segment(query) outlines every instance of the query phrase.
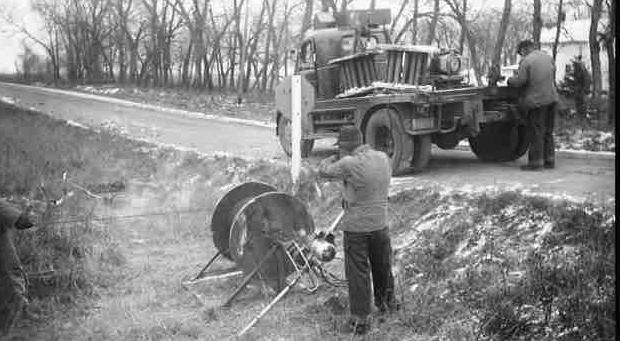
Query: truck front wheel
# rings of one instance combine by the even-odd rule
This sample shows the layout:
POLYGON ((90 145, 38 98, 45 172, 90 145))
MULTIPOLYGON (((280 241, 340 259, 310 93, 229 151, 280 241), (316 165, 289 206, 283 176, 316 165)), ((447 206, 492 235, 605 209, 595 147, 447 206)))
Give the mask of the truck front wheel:
POLYGON ((375 149, 384 152, 390 157, 393 174, 398 174, 410 167, 410 161, 412 158, 414 151, 413 139, 405 131, 404 127, 395 110, 390 108, 384 108, 374 112, 366 124, 365 133, 365 142, 375 149))
MULTIPOLYGON (((291 120, 281 115, 278 115, 277 130, 277 134, 279 138, 280 143, 283 150, 289 157, 292 155, 292 127, 291 120)), ((314 144, 314 139, 302 139, 301 144, 301 157, 305 158, 309 156, 314 144)))
POLYGON ((525 125, 514 123, 516 122, 494 122, 483 125, 479 134, 475 137, 469 137, 469 143, 472 150, 480 160, 488 162, 504 162, 516 160, 523 156, 529 147, 529 140, 528 132, 525 125))

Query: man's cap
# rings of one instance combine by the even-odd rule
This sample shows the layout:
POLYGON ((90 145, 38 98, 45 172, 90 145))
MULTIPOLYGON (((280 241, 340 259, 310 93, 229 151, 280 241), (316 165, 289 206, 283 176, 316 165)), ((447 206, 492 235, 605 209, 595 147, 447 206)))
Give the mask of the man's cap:
POLYGON ((527 39, 529 40, 524 40, 518 43, 517 48, 517 53, 519 53, 524 49, 535 45, 534 44, 531 40, 527 39))
POLYGON ((362 135, 360 130, 355 126, 345 126, 340 129, 338 139, 334 145, 343 146, 347 148, 354 148, 362 144, 362 135))

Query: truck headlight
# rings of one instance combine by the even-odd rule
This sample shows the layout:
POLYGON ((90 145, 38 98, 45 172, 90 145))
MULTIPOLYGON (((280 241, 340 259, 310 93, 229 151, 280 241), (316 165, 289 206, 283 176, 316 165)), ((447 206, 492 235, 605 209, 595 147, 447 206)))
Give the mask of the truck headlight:
POLYGON ((442 73, 449 74, 456 74, 460 72, 461 66, 461 59, 457 54, 450 53, 440 56, 439 57, 439 68, 442 73))
POLYGON ((448 73, 453 74, 460 72, 461 66, 461 60, 458 56, 451 54, 448 59, 448 73))

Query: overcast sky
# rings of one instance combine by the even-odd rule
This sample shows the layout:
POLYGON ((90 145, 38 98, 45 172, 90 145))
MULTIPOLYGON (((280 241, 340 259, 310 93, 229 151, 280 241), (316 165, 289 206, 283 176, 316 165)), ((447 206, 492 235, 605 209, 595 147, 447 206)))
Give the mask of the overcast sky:
MULTIPOLYGON (((9 28, 6 24, 2 23, 2 17, 8 14, 12 16, 16 21, 24 23, 31 33, 41 35, 41 20, 30 8, 30 0, 0 0, 0 73, 11 73, 15 71, 15 62, 18 56, 22 51, 22 41, 24 37, 13 29, 9 28)), ((501 8, 503 4, 504 0, 468 0, 469 7, 480 8, 480 6, 501 8)), ((392 16, 395 16, 401 0, 376 0, 377 8, 392 8, 392 16)), ((371 0, 354 0, 350 8, 368 8, 371 0)), ((532 0, 513 0, 513 3, 523 3, 529 2, 532 0)), ((41 48, 35 46, 36 50, 43 55, 45 54, 41 48)), ((215 3, 227 1, 225 0, 211 0, 215 3)), ((423 4, 430 1, 421 0, 420 3, 423 4)), ((249 0, 252 1, 261 1, 259 0, 249 0)))

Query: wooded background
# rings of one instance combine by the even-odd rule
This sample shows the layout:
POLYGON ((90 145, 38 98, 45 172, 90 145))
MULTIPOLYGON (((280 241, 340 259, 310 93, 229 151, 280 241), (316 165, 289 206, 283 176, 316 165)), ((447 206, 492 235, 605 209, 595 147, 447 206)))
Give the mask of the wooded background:
MULTIPOLYGON (((144 86, 178 86, 196 89, 224 89, 244 93, 248 91, 271 92, 283 74, 292 74, 289 50, 297 47, 304 32, 311 28, 312 17, 319 11, 328 10, 341 20, 356 0, 49 0, 30 0, 31 8, 42 17, 45 32, 32 32, 28 25, 7 14, 3 15, 4 22, 29 38, 17 67, 23 73, 47 72, 52 82, 63 81, 78 84, 111 82, 144 86), (33 41, 46 51, 46 57, 36 55, 30 45, 33 41)), ((469 60, 478 84, 491 65, 506 65, 517 63, 516 46, 519 41, 529 38, 538 43, 542 27, 555 27, 557 34, 552 53, 557 54, 557 40, 568 10, 577 13, 586 11, 590 18, 590 46, 593 94, 597 97, 601 90, 600 52, 606 51, 610 67, 610 94, 615 92, 614 20, 604 27, 599 26, 600 17, 615 18, 616 0, 503 0, 503 6, 475 8, 466 0, 394 0, 392 12, 393 23, 386 28, 394 43, 431 44, 463 53, 469 60)), ((376 7, 375 0, 371 0, 370 8, 376 7)))

